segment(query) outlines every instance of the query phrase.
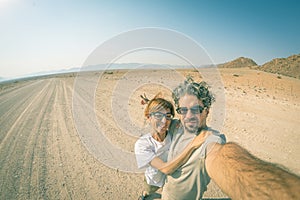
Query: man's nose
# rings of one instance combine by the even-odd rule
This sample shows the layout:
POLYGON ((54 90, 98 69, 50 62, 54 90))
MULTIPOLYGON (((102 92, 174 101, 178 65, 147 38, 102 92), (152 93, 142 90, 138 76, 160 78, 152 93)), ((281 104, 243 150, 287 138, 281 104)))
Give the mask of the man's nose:
POLYGON ((190 110, 189 108, 185 116, 186 118, 190 118, 191 117, 195 115, 191 112, 191 108, 190 110))

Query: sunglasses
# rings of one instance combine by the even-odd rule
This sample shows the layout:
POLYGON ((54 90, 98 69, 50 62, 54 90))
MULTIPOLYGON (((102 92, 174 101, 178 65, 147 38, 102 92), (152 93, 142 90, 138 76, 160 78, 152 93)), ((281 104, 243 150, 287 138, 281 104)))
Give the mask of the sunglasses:
POLYGON ((174 116, 170 113, 165 113, 167 114, 159 112, 158 112, 154 112, 149 115, 153 116, 156 120, 163 120, 161 119, 166 118, 166 120, 171 120, 173 117, 174 116))
POLYGON ((203 107, 199 105, 195 106, 194 106, 190 108, 184 107, 178 107, 176 110, 178 114, 182 115, 186 115, 188 111, 189 110, 190 110, 192 114, 201 114, 205 108, 206 107, 203 107))

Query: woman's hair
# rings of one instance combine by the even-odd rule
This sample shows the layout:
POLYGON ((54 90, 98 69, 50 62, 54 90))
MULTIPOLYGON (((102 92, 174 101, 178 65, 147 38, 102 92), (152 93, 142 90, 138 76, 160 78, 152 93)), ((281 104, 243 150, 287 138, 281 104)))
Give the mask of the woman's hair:
POLYGON ((169 101, 161 97, 161 93, 158 93, 154 98, 150 100, 147 98, 145 94, 144 95, 141 95, 142 100, 141 103, 143 104, 147 104, 147 105, 144 111, 144 116, 148 118, 152 112, 156 112, 162 109, 170 109, 171 114, 174 116, 175 114, 174 108, 173 104, 169 101))
POLYGON ((179 99, 186 94, 195 96, 199 99, 197 100, 201 100, 204 106, 208 108, 212 105, 211 104, 215 101, 215 99, 213 95, 209 90, 209 87, 207 83, 203 81, 199 83, 193 82, 195 81, 191 78, 193 77, 188 76, 184 82, 185 83, 181 84, 173 90, 172 96, 174 101, 177 108, 179 107, 179 99))

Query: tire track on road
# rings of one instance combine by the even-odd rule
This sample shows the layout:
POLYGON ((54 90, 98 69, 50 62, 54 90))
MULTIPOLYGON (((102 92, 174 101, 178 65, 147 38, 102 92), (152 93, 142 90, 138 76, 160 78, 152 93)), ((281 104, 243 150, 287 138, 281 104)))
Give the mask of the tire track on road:
MULTIPOLYGON (((10 127, 10 129, 9 129, 1 142, 0 147, 0 152, 4 143, 5 145, 7 138, 9 138, 11 134, 18 124, 21 123, 24 117, 24 116, 40 96, 45 90, 48 87, 49 83, 46 84, 38 94, 34 95, 33 94, 35 93, 32 93, 30 94, 35 97, 28 103, 28 104, 24 110, 19 114, 17 118, 14 122, 10 127)), ((34 92, 34 90, 32 91, 34 92)), ((15 112, 14 110, 13 112, 15 112)))
POLYGON ((0 169, 0 174, 2 178, 0 189, 1 199, 13 199, 17 198, 19 194, 20 184, 21 179, 24 178, 24 172, 26 175, 26 168, 24 168, 24 163, 28 162, 25 157, 27 150, 31 143, 31 138, 35 136, 37 133, 32 131, 34 128, 34 123, 32 123, 33 119, 37 116, 36 112, 38 113, 40 108, 34 104, 40 99, 44 99, 48 92, 46 91, 49 86, 49 81, 45 82, 43 89, 33 96, 32 101, 27 104, 23 105, 25 107, 20 115, 8 132, 3 140, 0 145, 1 164, 0 169))
POLYGON ((36 81, 22 82, 14 84, 12 87, 5 89, 4 90, 0 92, 0 106, 2 106, 2 104, 8 103, 10 104, 11 99, 16 98, 16 96, 20 96, 24 97, 22 96, 31 90, 29 89, 36 88, 37 88, 36 85, 41 85, 39 84, 45 80, 38 80, 36 81))
POLYGON ((64 103, 57 106, 57 110, 56 113, 61 117, 58 123, 57 137, 59 138, 58 143, 58 147, 59 157, 61 164, 62 171, 64 184, 64 188, 70 199, 78 198, 83 199, 87 199, 87 183, 85 180, 86 176, 82 174, 87 171, 82 169, 86 168, 85 167, 85 163, 81 163, 82 159, 81 145, 78 140, 74 126, 72 116, 71 108, 70 104, 72 93, 67 91, 66 87, 66 82, 63 82, 59 92, 59 101, 64 103))
MULTIPOLYGON (((73 184, 68 182, 69 173, 66 169, 66 165, 68 165, 64 151, 65 145, 62 136, 63 134, 67 134, 68 130, 61 125, 64 120, 64 116, 62 115, 62 111, 61 104, 67 105, 65 99, 62 100, 62 88, 64 87, 62 81, 60 81, 55 98, 55 104, 53 107, 52 120, 53 118, 52 129, 52 143, 55 143, 50 150, 51 156, 53 158, 51 167, 48 166, 52 172, 56 180, 56 184, 54 190, 56 191, 51 191, 54 195, 64 199, 73 199, 72 188, 73 184), (53 116, 56 115, 56 117, 53 116)), ((66 106, 64 109, 68 109, 66 106)), ((66 125, 63 123, 64 127, 66 125)))
POLYGON ((33 100, 35 96, 38 92, 42 90, 43 86, 44 86, 41 81, 38 81, 38 84, 34 83, 32 83, 29 85, 22 86, 23 90, 17 89, 16 91, 12 91, 6 95, 1 99, 0 108, 0 128, 1 126, 0 135, 0 143, 1 143, 4 137, 5 137, 9 130, 20 116, 20 115, 24 110, 25 105, 28 105, 33 102, 33 100))
POLYGON ((28 149, 26 153, 25 160, 23 168, 26 169, 22 177, 27 177, 27 180, 21 181, 20 185, 27 185, 26 191, 22 192, 22 196, 27 195, 27 199, 37 198, 41 198, 45 199, 46 195, 46 184, 45 182, 47 174, 47 139, 49 130, 50 118, 49 113, 51 113, 51 110, 54 103, 55 89, 55 80, 51 80, 50 84, 45 92, 45 94, 41 100, 36 103, 36 107, 39 111, 37 115, 37 119, 34 125, 32 137, 29 141, 28 145, 31 149, 28 149))
POLYGON ((100 171, 100 166, 96 159, 91 156, 81 142, 76 130, 72 113, 72 108, 71 104, 72 100, 73 88, 68 81, 62 80, 62 82, 56 97, 58 103, 53 110, 57 117, 54 122, 52 135, 51 142, 55 142, 50 149, 49 145, 50 157, 52 161, 53 165, 49 166, 49 174, 53 174, 56 180, 51 183, 57 187, 52 188, 50 196, 54 196, 60 199, 98 199, 100 191, 106 192, 103 188, 105 185, 100 186, 101 182, 97 180, 95 174, 100 171))

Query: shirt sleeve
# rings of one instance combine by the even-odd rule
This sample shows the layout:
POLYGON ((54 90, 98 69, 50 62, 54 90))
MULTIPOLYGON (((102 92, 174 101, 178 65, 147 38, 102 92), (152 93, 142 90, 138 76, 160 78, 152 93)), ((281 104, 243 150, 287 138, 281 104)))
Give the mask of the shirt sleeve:
POLYGON ((209 135, 205 141, 202 147, 202 150, 200 155, 202 156, 200 157, 206 157, 206 156, 208 152, 207 153, 207 148, 208 144, 213 143, 225 144, 226 142, 226 138, 224 134, 220 134, 218 131, 212 130, 213 134, 209 135))
POLYGON ((209 143, 213 142, 221 144, 225 144, 226 143, 226 139, 224 135, 217 132, 213 132, 213 134, 209 136, 208 137, 205 142, 205 143, 209 144, 209 143))
POLYGON ((155 157, 155 150, 153 145, 147 141, 147 138, 140 138, 135 144, 135 154, 138 168, 140 169, 143 168, 148 167, 150 163, 155 157))

